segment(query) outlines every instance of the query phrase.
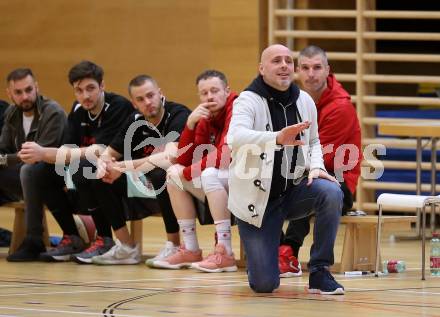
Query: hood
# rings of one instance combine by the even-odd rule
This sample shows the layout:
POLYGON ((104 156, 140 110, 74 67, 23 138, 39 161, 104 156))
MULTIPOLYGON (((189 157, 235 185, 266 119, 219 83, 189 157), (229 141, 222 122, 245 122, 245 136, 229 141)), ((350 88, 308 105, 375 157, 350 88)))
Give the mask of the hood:
MULTIPOLYGON (((266 87, 267 84, 264 81, 261 75, 258 75, 252 82, 245 90, 247 91, 251 91, 269 100, 272 97, 266 87)), ((300 93, 298 86, 292 83, 290 86, 291 93, 292 99, 296 102, 299 96, 299 91, 300 93)))
POLYGON ((316 105, 318 110, 320 110, 328 104, 333 101, 339 99, 347 99, 351 102, 351 96, 344 90, 342 86, 336 79, 334 75, 335 74, 330 74, 327 78, 327 87, 322 94, 317 104, 316 105))

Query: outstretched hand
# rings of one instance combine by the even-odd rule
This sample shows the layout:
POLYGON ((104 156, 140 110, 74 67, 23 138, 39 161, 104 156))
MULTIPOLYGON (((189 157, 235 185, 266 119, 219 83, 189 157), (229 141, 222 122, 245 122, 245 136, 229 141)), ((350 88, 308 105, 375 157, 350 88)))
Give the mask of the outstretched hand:
POLYGON ((297 124, 288 126, 279 131, 279 132, 276 138, 276 143, 280 145, 289 145, 291 146, 304 145, 304 142, 300 140, 296 139, 297 135, 301 132, 310 127, 311 123, 310 121, 306 121, 297 124))

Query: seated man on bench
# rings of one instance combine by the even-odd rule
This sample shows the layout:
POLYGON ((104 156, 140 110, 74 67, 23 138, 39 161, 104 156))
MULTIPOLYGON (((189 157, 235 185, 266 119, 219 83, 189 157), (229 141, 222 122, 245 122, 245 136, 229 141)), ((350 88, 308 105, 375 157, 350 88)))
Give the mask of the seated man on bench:
MULTIPOLYGON (((190 112, 188 108, 180 104, 166 100, 158 84, 152 77, 145 75, 139 75, 130 81, 128 91, 134 106, 138 111, 130 116, 119 133, 106 149, 98 161, 98 177, 103 180, 94 183, 94 190, 100 198, 100 204, 106 212, 106 217, 111 224, 118 241, 115 246, 106 253, 92 258, 93 263, 106 265, 117 264, 138 264, 139 253, 132 238, 129 233, 125 220, 123 201, 127 196, 127 181, 125 177, 121 177, 121 171, 131 170, 141 175, 132 175, 128 177, 136 177, 145 176, 146 181, 151 182, 163 217, 167 234, 167 241, 164 248, 156 257, 146 261, 147 265, 154 266, 154 262, 177 252, 179 242, 179 227, 171 206, 170 200, 166 188, 166 169, 172 165, 172 161, 177 154, 177 142, 190 112), (123 157, 124 161, 117 162, 117 160, 123 157)), ((148 204, 148 200, 143 199, 146 210, 151 208, 148 204)))
POLYGON ((33 141, 43 146, 52 146, 56 147, 61 144, 67 122, 64 110, 54 101, 40 95, 38 85, 31 70, 27 68, 20 68, 12 71, 7 77, 7 93, 14 106, 9 106, 4 114, 4 124, 0 138, 0 201, 5 202, 16 200, 23 198, 25 205, 26 238, 15 252, 7 257, 7 261, 32 261, 38 259, 40 253, 46 250, 42 239, 43 233, 43 202, 36 182, 42 175, 44 163, 40 161, 36 161, 31 164, 26 164, 19 154, 22 144, 27 141, 33 141))
POLYGON ((68 128, 65 136, 64 145, 59 147, 42 146, 34 142, 27 142, 23 145, 19 156, 27 163, 42 161, 46 162, 43 176, 35 180, 44 201, 63 231, 63 239, 56 248, 40 254, 40 260, 47 261, 68 261, 72 259, 80 263, 91 263, 91 257, 95 255, 105 253, 114 245, 111 228, 104 215, 107 210, 102 210, 96 202, 95 195, 90 189, 95 176, 92 166, 99 155, 112 140, 130 114, 134 112, 134 108, 127 99, 119 95, 105 91, 104 78, 104 71, 100 66, 90 61, 83 61, 71 67, 68 77, 76 99, 68 118, 68 128), (97 238, 88 248, 79 235, 73 216, 78 210, 91 212, 97 231, 97 238), (76 190, 73 199, 65 189, 68 180, 67 173, 71 174, 76 190), (69 172, 65 170, 65 165, 69 165, 69 172))
MULTIPOLYGON (((319 136, 323 149, 324 166, 328 172, 336 177, 340 183, 344 195, 343 206, 343 212, 350 210, 353 204, 353 198, 360 173, 360 166, 362 158, 361 149, 361 131, 355 108, 351 101, 350 95, 343 88, 330 71, 326 54, 322 49, 316 46, 308 46, 299 53, 297 69, 299 87, 309 94, 313 99, 316 105, 318 118, 318 128, 319 136)), ((301 219, 290 221, 285 235, 281 237, 281 245, 279 249, 279 259, 280 277, 289 277, 300 276, 302 272, 298 259, 299 250, 310 230, 309 216, 301 219)))
POLYGON ((184 244, 177 253, 155 263, 156 267, 171 269, 190 267, 207 272, 237 271, 237 267, 232 250, 231 241, 231 224, 230 213, 227 208, 228 190, 228 168, 230 161, 229 151, 225 141, 232 113, 232 105, 237 95, 231 92, 224 74, 215 70, 207 70, 200 74, 196 80, 199 96, 201 102, 189 116, 179 142, 179 150, 183 151, 177 159, 178 164, 171 166, 168 170, 168 183, 167 188, 175 214, 178 220, 184 244), (215 226, 218 239, 215 251, 202 261, 202 252, 199 246, 196 234, 196 209, 194 198, 204 202, 206 197, 215 226))

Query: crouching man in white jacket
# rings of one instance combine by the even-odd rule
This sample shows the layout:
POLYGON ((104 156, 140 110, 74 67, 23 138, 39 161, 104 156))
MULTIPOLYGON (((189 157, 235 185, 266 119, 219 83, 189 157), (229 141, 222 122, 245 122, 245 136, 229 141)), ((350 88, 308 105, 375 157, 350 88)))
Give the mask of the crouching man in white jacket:
POLYGON ((263 51, 259 68, 260 74, 234 102, 233 113, 227 140, 232 152, 232 162, 230 166, 228 208, 237 217, 239 231, 246 253, 249 285, 256 292, 271 292, 279 286, 278 249, 281 230, 285 219, 300 219, 314 213, 316 217, 314 235, 314 243, 311 249, 310 262, 309 292, 323 294, 344 294, 344 287, 336 282, 328 269, 334 262, 333 249, 341 212, 343 195, 336 180, 325 171, 318 132, 316 107, 311 97, 292 83, 294 68, 292 52, 286 47, 281 45, 271 45, 263 51))

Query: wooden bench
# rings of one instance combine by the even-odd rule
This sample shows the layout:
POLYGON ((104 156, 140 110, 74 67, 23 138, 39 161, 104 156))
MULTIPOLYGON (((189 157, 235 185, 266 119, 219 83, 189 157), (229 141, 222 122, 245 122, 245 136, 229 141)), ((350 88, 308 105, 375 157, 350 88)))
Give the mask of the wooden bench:
MULTIPOLYGON (((14 218, 10 247, 9 248, 9 254, 15 252, 22 242, 25 237, 26 233, 25 210, 24 204, 21 200, 20 202, 13 202, 2 205, 2 207, 9 208, 13 209, 15 213, 14 218)), ((49 239, 47 220, 44 212, 43 214, 43 229, 44 227, 43 236, 43 240, 46 246, 50 246, 49 239)))
MULTIPOLYGON (((26 234, 25 211, 24 201, 20 201, 18 202, 13 202, 5 204, 1 207, 9 208, 13 209, 15 213, 14 217, 14 221, 12 233, 11 242, 8 253, 10 254, 16 251, 22 242, 26 234)), ((133 240, 140 245, 141 251, 143 246, 142 240, 143 231, 142 224, 142 220, 136 220, 134 221, 130 221, 129 227, 133 240)), ((46 216, 44 211, 43 216, 43 240, 46 246, 50 246, 48 228, 46 216)))
MULTIPOLYGON (((342 216, 340 223, 345 225, 345 233, 342 251, 341 261, 332 267, 332 271, 342 273, 348 271, 372 271, 375 269, 376 255, 377 231, 377 225, 378 217, 373 215, 367 216, 342 216)), ((401 230, 411 230, 411 223, 416 223, 417 216, 382 216, 382 229, 401 231, 401 230)), ((380 249, 380 241, 379 243, 379 251, 380 249)))
MULTIPOLYGON (((339 263, 335 263, 331 269, 334 272, 338 272, 342 273, 348 271, 371 271, 375 269, 376 255, 377 225, 378 216, 342 216, 340 220, 340 224, 345 224, 345 232, 341 260, 339 263)), ((411 223, 416 223, 417 216, 382 216, 382 228, 387 228, 387 230, 411 230, 411 223)), ((246 267, 246 259, 242 242, 240 242, 240 257, 237 264, 241 267, 246 267)), ((301 262, 302 267, 305 271, 307 268, 307 262, 301 262)))
MULTIPOLYGON (((342 251, 341 261, 332 267, 332 271, 337 272, 354 271, 352 270, 369 271, 374 270, 376 257, 376 244, 377 216, 342 216, 340 223, 345 225, 345 233, 342 251)), ((13 229, 9 254, 15 251, 24 239, 26 232, 26 228, 23 202, 12 202, 2 206, 14 209, 15 213, 13 229)), ((412 223, 416 222, 417 216, 382 216, 382 227, 391 230, 409 230, 412 223)), ((139 244, 142 251, 143 229, 143 225, 142 220, 129 221, 130 232, 134 241, 139 244)), ((246 267, 246 260, 242 241, 240 241, 240 257, 237 262, 239 267, 246 267)), ((49 237, 46 217, 44 213, 43 222, 44 232, 43 236, 45 244, 49 246, 49 237)), ((302 267, 307 268, 307 263, 303 262, 302 267)))

